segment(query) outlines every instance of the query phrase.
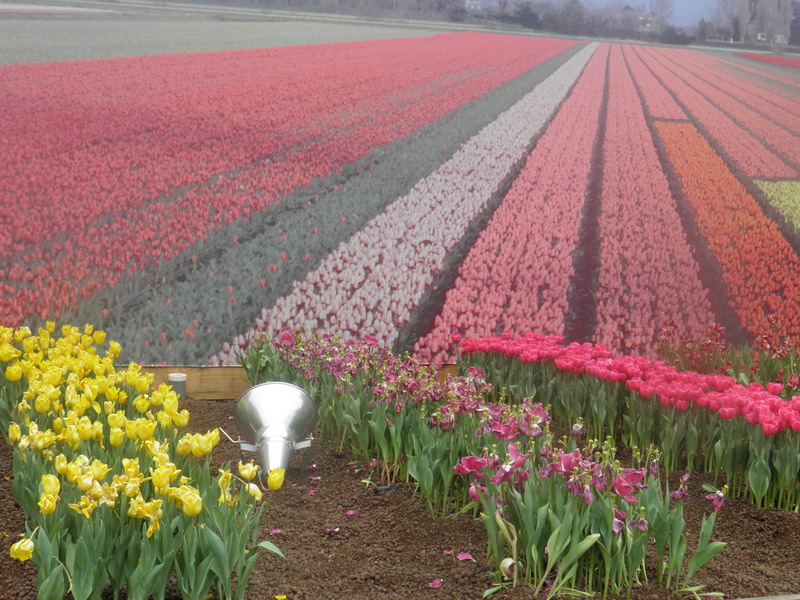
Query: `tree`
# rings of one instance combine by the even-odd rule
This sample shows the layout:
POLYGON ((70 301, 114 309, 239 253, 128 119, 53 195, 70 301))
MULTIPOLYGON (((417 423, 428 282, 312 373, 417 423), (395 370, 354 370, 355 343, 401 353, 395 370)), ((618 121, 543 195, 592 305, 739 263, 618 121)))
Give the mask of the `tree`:
POLYGON ((789 44, 797 46, 800 46, 800 0, 793 0, 793 15, 790 24, 790 35, 789 44))
POLYGON ((706 42, 708 32, 707 31, 707 24, 704 18, 701 18, 698 23, 697 28, 697 40, 702 42, 706 42))
POLYGON ((650 0, 649 7, 649 12, 654 17, 658 27, 662 28, 669 23, 673 15, 674 9, 673 0, 650 0))
POLYGON ((717 0, 712 19, 712 22, 715 27, 724 37, 731 38, 735 41, 740 41, 739 2, 739 0, 717 0))

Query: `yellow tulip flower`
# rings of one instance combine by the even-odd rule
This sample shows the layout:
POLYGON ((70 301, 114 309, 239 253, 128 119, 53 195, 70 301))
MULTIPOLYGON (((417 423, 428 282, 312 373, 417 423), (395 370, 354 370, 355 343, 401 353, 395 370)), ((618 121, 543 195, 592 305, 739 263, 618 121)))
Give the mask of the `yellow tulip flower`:
POLYGON ((253 480, 257 474, 260 466, 256 465, 252 460, 249 463, 245 464, 240 461, 238 463, 238 468, 239 474, 244 480, 249 482, 253 480))
POLYGON ((110 429, 109 438, 109 442, 112 447, 119 447, 123 442, 125 438, 125 433, 122 429, 114 427, 110 429))
POLYGON ((61 487, 60 481, 58 477, 52 474, 44 474, 41 478, 41 484, 42 488, 46 494, 59 495, 61 487))
POLYGON ((24 538, 13 544, 10 549, 10 553, 11 557, 21 561, 28 561, 32 556, 34 548, 34 542, 30 539, 24 538))
POLYGON ((171 416, 173 423, 176 427, 186 427, 188 424, 190 415, 188 410, 185 409, 171 416))
POLYGON ((90 467, 90 471, 94 479, 98 481, 102 481, 112 469, 106 465, 106 464, 96 459, 92 461, 90 467))
POLYGON ((94 510, 97 506, 97 503, 86 496, 82 496, 77 504, 69 504, 68 506, 79 514, 81 514, 88 519, 90 518, 94 510))
POLYGON ((280 468, 276 468, 269 471, 268 476, 268 488, 274 491, 280 489, 284 481, 284 477, 285 473, 284 469, 280 468))
POLYGON ((17 382, 21 380, 23 373, 22 367, 19 362, 15 362, 6 368, 5 372, 5 376, 9 381, 13 382, 17 382))
POLYGON ((38 504, 40 511, 43 515, 48 515, 53 513, 56 509, 58 503, 60 499, 58 495, 53 494, 49 493, 45 493, 40 496, 38 504))
POLYGON ((263 494, 258 486, 254 483, 249 483, 245 486, 245 490, 254 498, 256 502, 260 502, 263 498, 263 494))
POLYGON ((15 444, 20 441, 21 435, 21 430, 18 424, 12 421, 9 425, 8 434, 9 441, 11 444, 15 444))

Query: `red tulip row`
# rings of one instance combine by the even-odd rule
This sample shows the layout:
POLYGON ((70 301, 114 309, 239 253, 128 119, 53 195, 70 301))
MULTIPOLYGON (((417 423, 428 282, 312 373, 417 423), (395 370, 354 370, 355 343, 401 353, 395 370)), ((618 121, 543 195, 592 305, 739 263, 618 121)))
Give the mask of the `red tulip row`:
POLYGON ((797 176, 797 170, 788 164, 766 147, 763 142, 733 120, 713 103, 671 71, 667 64, 667 60, 657 52, 637 48, 636 53, 661 81, 668 90, 676 96, 687 112, 699 122, 708 134, 742 171, 751 177, 766 177, 792 179, 797 176))
POLYGON ((783 94, 780 87, 764 83, 756 84, 728 72, 720 67, 719 61, 704 53, 674 50, 666 53, 674 62, 715 87, 779 124, 779 125, 800 134, 800 107, 795 96, 788 96, 783 94))
POLYGON ((622 383, 646 399, 656 396, 662 404, 684 411, 692 407, 717 412, 725 421, 742 416, 750 425, 759 425, 764 433, 771 436, 782 430, 800 431, 800 396, 794 396, 788 401, 780 397, 782 386, 769 383, 766 390, 760 383, 752 383, 745 387, 729 376, 677 370, 674 366, 632 355, 616 356, 605 346, 575 343, 563 346, 563 338, 532 333, 516 339, 505 333, 499 337, 468 339, 460 341, 464 353, 497 353, 520 360, 524 363, 551 362, 558 370, 578 375, 588 375, 602 380, 622 383))
POLYGON ((790 338, 796 345, 800 339, 800 258, 780 232, 775 222, 766 217, 759 205, 708 143, 691 123, 657 122, 656 127, 682 186, 687 202, 691 205, 700 232, 718 261, 732 306, 744 327, 753 334, 771 330, 770 315, 774 315, 776 334, 790 338))
POLYGON ((660 326, 669 321, 680 323, 683 330, 693 336, 702 334, 714 321, 708 294, 700 280, 699 269, 683 229, 667 179, 662 170, 637 92, 618 45, 614 46, 610 56, 607 117, 603 149, 603 173, 601 206, 599 224, 600 254, 597 298, 597 326, 593 339, 618 351, 652 356, 658 347, 657 337, 660 326))
POLYGON ((758 107, 752 107, 736 98, 736 86, 726 85, 716 80, 713 71, 695 68, 684 62, 685 51, 654 49, 651 54, 658 56, 672 73, 713 104, 722 112, 743 128, 764 142, 767 146, 786 159, 787 163, 796 169, 800 164, 800 138, 786 129, 785 122, 795 129, 800 128, 800 114, 795 107, 791 112, 782 112, 772 108, 767 104, 759 103, 758 107))
POLYGON ((608 45, 602 45, 595 53, 573 90, 532 152, 502 203, 480 235, 460 269, 455 285, 447 294, 445 304, 433 330, 416 344, 415 353, 424 360, 442 362, 450 359, 450 333, 457 332, 472 336, 502 328, 521 330, 533 328, 561 333, 568 310, 567 295, 573 270, 573 254, 577 246, 593 157, 593 144, 599 128, 599 119, 606 79, 608 45))
POLYGON ((774 56, 757 54, 735 53, 735 55, 757 61, 776 65, 784 67, 800 68, 800 58, 796 57, 782 56, 774 56))
POLYGON ((4 201, 0 205, 0 322, 16 324, 29 314, 58 316, 58 309, 88 297, 102 287, 115 285, 123 275, 170 259, 222 226, 263 208, 278 197, 308 183, 314 177, 325 177, 380 145, 401 137, 573 46, 575 42, 480 34, 453 34, 425 38, 193 55, 174 55, 66 63, 7 65, 0 68, 1 131, 0 160, 4 166, 4 201))
POLYGON ((800 77, 788 72, 779 73, 761 68, 755 68, 743 65, 739 62, 722 59, 717 59, 717 68, 721 67, 724 70, 733 74, 738 77, 742 77, 752 81, 757 85, 761 85, 768 81, 770 86, 776 85, 778 94, 790 99, 800 90, 800 77))

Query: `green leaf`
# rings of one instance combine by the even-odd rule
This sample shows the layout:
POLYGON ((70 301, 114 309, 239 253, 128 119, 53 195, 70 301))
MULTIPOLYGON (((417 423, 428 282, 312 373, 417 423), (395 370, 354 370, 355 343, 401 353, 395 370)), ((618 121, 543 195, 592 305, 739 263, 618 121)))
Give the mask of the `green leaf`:
POLYGON ((492 588, 490 588, 484 591, 482 598, 487 598, 491 596, 501 590, 506 586, 502 585, 499 585, 492 588))
POLYGON ((717 541, 718 542, 713 542, 696 552, 690 560, 685 581, 685 586, 689 583, 697 571, 720 552, 726 545, 726 543, 717 541))
POLYGON ((59 567, 49 573, 45 580, 38 585, 37 600, 51 600, 65 597, 67 593, 67 584, 65 580, 63 568, 59 567))
POLYGON ((268 540, 264 540, 256 545, 257 547, 265 549, 276 554, 282 558, 286 558, 280 549, 274 544, 268 540))
POLYGON ((215 559, 215 563, 212 567, 220 579, 224 581, 230 577, 231 567, 228 563, 228 555, 226 547, 220 538, 206 526, 202 530, 202 534, 205 545, 211 552, 215 559))

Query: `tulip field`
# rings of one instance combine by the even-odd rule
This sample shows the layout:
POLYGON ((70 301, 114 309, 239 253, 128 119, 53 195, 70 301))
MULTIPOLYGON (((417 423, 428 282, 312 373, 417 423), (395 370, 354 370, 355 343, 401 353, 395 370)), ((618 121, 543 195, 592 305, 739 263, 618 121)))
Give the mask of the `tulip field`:
POLYGON ((422 361, 453 361, 453 334, 474 338, 527 331, 602 344, 616 352, 654 358, 661 325, 673 321, 688 335, 699 335, 718 322, 737 343, 769 329, 797 344, 800 335, 800 74, 743 56, 720 56, 695 50, 482 33, 451 33, 410 38, 216 52, 0 65, 0 324, 12 327, 54 320, 95 322, 140 362, 231 364, 257 334, 289 328, 377 339, 382 346, 411 351, 422 361))

